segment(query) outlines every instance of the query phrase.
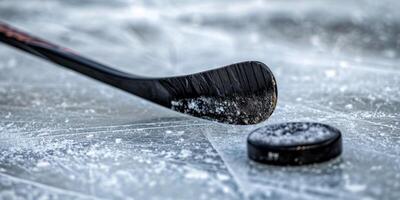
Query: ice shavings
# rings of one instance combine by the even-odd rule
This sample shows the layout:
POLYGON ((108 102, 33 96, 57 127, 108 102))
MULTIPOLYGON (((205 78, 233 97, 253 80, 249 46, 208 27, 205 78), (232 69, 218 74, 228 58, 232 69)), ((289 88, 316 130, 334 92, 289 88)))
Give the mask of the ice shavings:
POLYGON ((181 112, 206 119, 233 124, 242 124, 242 125, 259 123, 267 119, 272 113, 276 105, 276 96, 272 94, 268 94, 262 93, 263 94, 241 95, 226 97, 208 97, 202 96, 197 98, 183 99, 172 101, 172 109, 181 112))

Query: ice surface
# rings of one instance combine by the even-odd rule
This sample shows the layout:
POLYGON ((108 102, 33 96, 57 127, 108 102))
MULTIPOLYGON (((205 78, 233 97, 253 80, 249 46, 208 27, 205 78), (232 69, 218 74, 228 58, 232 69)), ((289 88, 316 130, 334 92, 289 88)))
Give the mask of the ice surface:
POLYGON ((276 76, 279 94, 276 110, 265 124, 293 121, 316 121, 332 125, 342 130, 344 152, 340 158, 327 163, 298 167, 277 167, 254 163, 247 158, 245 141, 248 132, 263 125, 245 127, 222 125, 186 116, 155 105, 0 44, 0 199, 14 198, 33 199, 270 199, 399 199, 400 193, 400 70, 398 65, 400 56, 398 0, 334 1, 210 1, 133 1, 129 0, 107 1, 16 0, 0 2, 0 19, 125 71, 152 76, 169 76, 196 72, 245 60, 258 60, 267 64, 276 76))

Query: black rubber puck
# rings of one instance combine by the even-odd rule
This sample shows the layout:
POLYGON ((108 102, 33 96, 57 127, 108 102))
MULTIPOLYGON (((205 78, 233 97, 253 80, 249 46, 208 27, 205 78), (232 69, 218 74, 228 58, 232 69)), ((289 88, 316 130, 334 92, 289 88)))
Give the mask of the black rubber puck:
POLYGON ((249 158, 255 161, 269 164, 280 165, 300 165, 327 161, 340 155, 342 151, 342 143, 341 134, 339 130, 328 125, 318 123, 300 122, 293 122, 291 123, 286 123, 270 125, 252 131, 249 135, 247 141, 248 154, 249 158))

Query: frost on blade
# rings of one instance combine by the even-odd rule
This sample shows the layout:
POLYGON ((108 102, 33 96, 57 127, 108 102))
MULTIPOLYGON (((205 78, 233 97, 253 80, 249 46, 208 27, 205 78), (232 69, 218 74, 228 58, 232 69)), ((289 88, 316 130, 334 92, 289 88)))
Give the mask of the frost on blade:
POLYGON ((220 97, 208 97, 202 96, 197 98, 183 99, 172 101, 172 109, 177 111, 206 119, 213 120, 224 123, 246 125, 259 123, 267 119, 272 113, 276 104, 276 98, 275 94, 261 93, 263 94, 256 94, 244 96, 220 97))

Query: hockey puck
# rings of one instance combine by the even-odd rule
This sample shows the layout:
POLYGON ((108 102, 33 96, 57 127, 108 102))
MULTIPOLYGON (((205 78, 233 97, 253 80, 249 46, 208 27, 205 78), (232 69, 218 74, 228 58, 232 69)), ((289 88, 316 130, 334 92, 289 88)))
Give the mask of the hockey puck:
POLYGON ((247 146, 249 158, 255 161, 275 165, 299 165, 322 162, 332 159, 340 155, 342 151, 342 145, 341 132, 337 129, 326 124, 303 122, 293 122, 289 123, 286 123, 270 125, 259 128, 250 133, 247 139, 247 146))

